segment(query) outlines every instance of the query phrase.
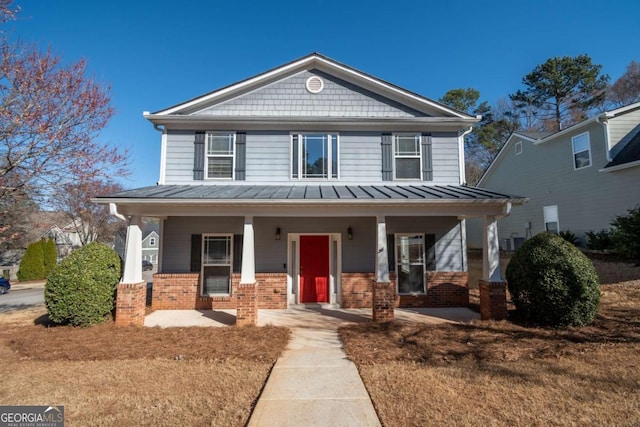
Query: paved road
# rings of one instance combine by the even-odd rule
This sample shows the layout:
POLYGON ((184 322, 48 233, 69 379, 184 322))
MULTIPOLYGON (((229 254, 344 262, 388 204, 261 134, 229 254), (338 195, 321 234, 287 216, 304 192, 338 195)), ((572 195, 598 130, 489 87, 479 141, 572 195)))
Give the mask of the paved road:
POLYGON ((30 308, 44 304, 44 290, 41 286, 36 288, 20 289, 13 289, 7 294, 0 295, 0 312, 12 311, 30 308))

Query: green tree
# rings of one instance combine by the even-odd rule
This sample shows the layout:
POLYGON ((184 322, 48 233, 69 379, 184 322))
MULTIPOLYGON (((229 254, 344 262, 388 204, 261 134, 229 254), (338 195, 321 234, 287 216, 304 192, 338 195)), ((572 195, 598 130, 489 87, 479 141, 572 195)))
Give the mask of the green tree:
POLYGON ((633 61, 626 67, 626 72, 609 87, 607 93, 607 100, 615 107, 620 107, 640 101, 640 63, 633 61))
POLYGON ((538 119, 547 125, 548 130, 560 130, 587 117, 592 109, 602 105, 605 97, 609 76, 600 74, 602 65, 593 64, 590 56, 583 54, 575 57, 557 57, 549 58, 546 62, 535 67, 532 72, 523 77, 522 83, 526 86, 526 90, 519 90, 514 94, 508 96, 521 108, 528 106, 535 107, 538 119))
POLYGON ((51 237, 46 241, 42 240, 41 244, 43 248, 43 260, 45 272, 45 278, 54 269, 57 263, 57 250, 55 242, 51 237))
POLYGON ((39 240, 29 245, 20 263, 19 270, 17 274, 18 280, 22 281, 39 280, 46 278, 46 273, 44 261, 43 241, 39 240))
POLYGON ((480 93, 478 90, 471 88, 458 88, 449 90, 439 101, 444 104, 463 112, 469 113, 474 110, 480 97, 480 93))
POLYGON ((626 215, 617 216, 611 224, 613 228, 613 233, 612 238, 615 250, 631 259, 635 260, 636 264, 640 266, 640 204, 636 207, 628 211, 626 215))

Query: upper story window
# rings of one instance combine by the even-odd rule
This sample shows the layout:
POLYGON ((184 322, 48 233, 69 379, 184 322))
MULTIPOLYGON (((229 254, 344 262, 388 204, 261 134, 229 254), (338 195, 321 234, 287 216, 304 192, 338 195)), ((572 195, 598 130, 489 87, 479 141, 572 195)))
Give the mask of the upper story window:
POLYGON ((591 166, 591 161, 590 142, 588 133, 585 133, 572 137, 572 144, 574 163, 574 169, 579 169, 591 166))
POLYGON ((516 155, 520 155, 522 152, 522 141, 517 141, 515 145, 515 153, 516 155))
POLYGON ((421 138, 420 134, 396 134, 394 137, 394 170, 396 179, 421 179, 421 138))
POLYGON ((206 137, 206 157, 205 168, 206 178, 211 179, 233 179, 234 163, 235 133, 229 132, 207 132, 206 137))
POLYGON ((155 237, 151 237, 149 240, 149 245, 151 246, 155 246, 156 244, 156 239, 155 237))
POLYGON ((292 168, 292 178, 303 179, 338 179, 339 162, 338 135, 332 134, 308 133, 310 134, 296 134, 292 135, 292 156, 291 160, 292 168))

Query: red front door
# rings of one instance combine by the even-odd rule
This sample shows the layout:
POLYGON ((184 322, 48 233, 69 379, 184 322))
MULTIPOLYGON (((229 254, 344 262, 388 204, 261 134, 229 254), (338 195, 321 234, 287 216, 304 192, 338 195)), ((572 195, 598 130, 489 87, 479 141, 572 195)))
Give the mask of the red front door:
POLYGON ((325 235, 321 236, 300 236, 300 303, 320 303, 329 302, 329 236, 325 235))

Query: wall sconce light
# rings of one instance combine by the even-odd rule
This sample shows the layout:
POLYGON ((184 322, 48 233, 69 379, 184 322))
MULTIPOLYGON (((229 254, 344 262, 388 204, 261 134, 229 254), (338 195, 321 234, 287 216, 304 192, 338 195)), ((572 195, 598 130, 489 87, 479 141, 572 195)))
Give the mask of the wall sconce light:
POLYGON ((351 226, 349 226, 347 230, 347 236, 348 240, 352 240, 353 238, 353 230, 351 226))
POLYGON ((275 234, 275 238, 276 240, 280 240, 281 238, 281 231, 280 227, 277 227, 276 230, 275 234))

